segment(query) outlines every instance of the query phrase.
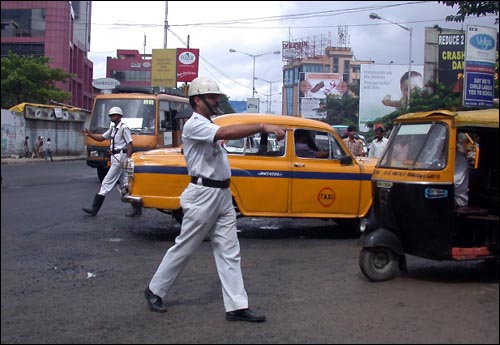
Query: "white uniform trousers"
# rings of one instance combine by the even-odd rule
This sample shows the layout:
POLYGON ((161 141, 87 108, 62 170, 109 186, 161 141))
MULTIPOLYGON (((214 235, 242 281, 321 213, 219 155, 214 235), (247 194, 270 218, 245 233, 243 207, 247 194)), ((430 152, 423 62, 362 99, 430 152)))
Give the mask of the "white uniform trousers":
POLYGON ((126 172, 125 166, 127 159, 127 155, 124 153, 118 153, 110 156, 111 162, 111 166, 108 172, 102 182, 100 190, 98 194, 105 196, 112 190, 118 180, 120 183, 120 187, 123 188, 128 183, 128 178, 126 172))
POLYGON ((164 299, 180 273, 196 250, 206 237, 210 238, 218 274, 221 282, 224 305, 226 312, 241 309, 248 308, 248 299, 243 280, 241 268, 240 248, 236 230, 236 216, 232 201, 231 193, 229 189, 212 188, 190 183, 181 196, 181 204, 184 214, 180 235, 176 238, 175 243, 166 253, 151 281, 149 287, 152 292, 164 299))

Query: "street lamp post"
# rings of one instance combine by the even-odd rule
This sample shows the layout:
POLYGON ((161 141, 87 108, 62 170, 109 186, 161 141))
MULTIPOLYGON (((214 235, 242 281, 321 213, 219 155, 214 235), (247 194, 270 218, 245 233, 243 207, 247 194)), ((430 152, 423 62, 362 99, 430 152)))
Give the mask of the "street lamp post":
POLYGON ((272 95, 272 85, 273 83, 281 81, 281 79, 279 80, 270 81, 255 77, 254 80, 260 80, 269 83, 269 95, 265 95, 269 97, 268 106, 267 112, 268 111, 270 114, 271 110, 271 102, 270 95, 272 95))
POLYGON ((408 92, 407 107, 409 107, 409 104, 411 92, 411 74, 412 52, 412 28, 409 28, 379 16, 379 15, 375 13, 371 13, 369 16, 370 19, 377 20, 383 20, 392 24, 394 24, 405 30, 409 32, 409 50, 408 71, 408 92))
POLYGON ((280 54, 280 51, 268 52, 260 54, 252 54, 241 51, 234 49, 230 48, 232 49, 229 49, 229 52, 233 53, 238 52, 242 54, 246 55, 253 58, 253 67, 252 86, 252 98, 255 98, 255 61, 257 57, 259 57, 270 54, 276 54, 276 55, 280 54))

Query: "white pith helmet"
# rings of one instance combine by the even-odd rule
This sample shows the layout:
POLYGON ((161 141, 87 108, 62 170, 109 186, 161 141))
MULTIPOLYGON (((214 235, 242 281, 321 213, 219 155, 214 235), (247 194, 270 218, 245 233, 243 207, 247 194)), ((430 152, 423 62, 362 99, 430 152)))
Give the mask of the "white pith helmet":
POLYGON ((198 77, 192 81, 189 87, 188 94, 189 97, 197 95, 210 94, 222 94, 216 82, 211 79, 207 77, 198 77))
POLYGON ((109 116, 116 114, 122 116, 123 116, 123 112, 121 108, 119 107, 113 107, 109 110, 108 115, 109 116))

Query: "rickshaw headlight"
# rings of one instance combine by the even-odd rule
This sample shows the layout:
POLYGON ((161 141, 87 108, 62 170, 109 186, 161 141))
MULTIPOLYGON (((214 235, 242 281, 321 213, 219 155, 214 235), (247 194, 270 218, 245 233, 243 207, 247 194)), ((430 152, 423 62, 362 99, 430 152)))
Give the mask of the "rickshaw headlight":
POLYGON ((361 219, 359 227, 360 232, 363 233, 367 228, 369 224, 369 220, 366 218, 362 218, 364 219, 361 219))

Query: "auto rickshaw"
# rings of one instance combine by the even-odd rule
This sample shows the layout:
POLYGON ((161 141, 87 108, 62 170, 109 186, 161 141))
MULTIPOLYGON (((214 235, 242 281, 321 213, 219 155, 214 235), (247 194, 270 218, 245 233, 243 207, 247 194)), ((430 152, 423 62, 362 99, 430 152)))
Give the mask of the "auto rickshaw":
POLYGON ((433 260, 495 260, 498 264, 499 244, 499 162, 498 158, 499 140, 499 109, 494 109, 452 112, 443 110, 406 114, 398 117, 383 155, 379 160, 372 176, 373 200, 372 213, 365 231, 360 236, 361 251, 358 263, 362 272, 370 281, 384 281, 396 277, 401 270, 406 268, 405 254, 433 260), (468 205, 456 206, 456 193, 454 181, 456 155, 463 154, 469 155, 468 176, 468 205), (470 145, 461 145, 463 138, 468 138, 470 145), (467 146, 471 152, 461 152, 467 146))

